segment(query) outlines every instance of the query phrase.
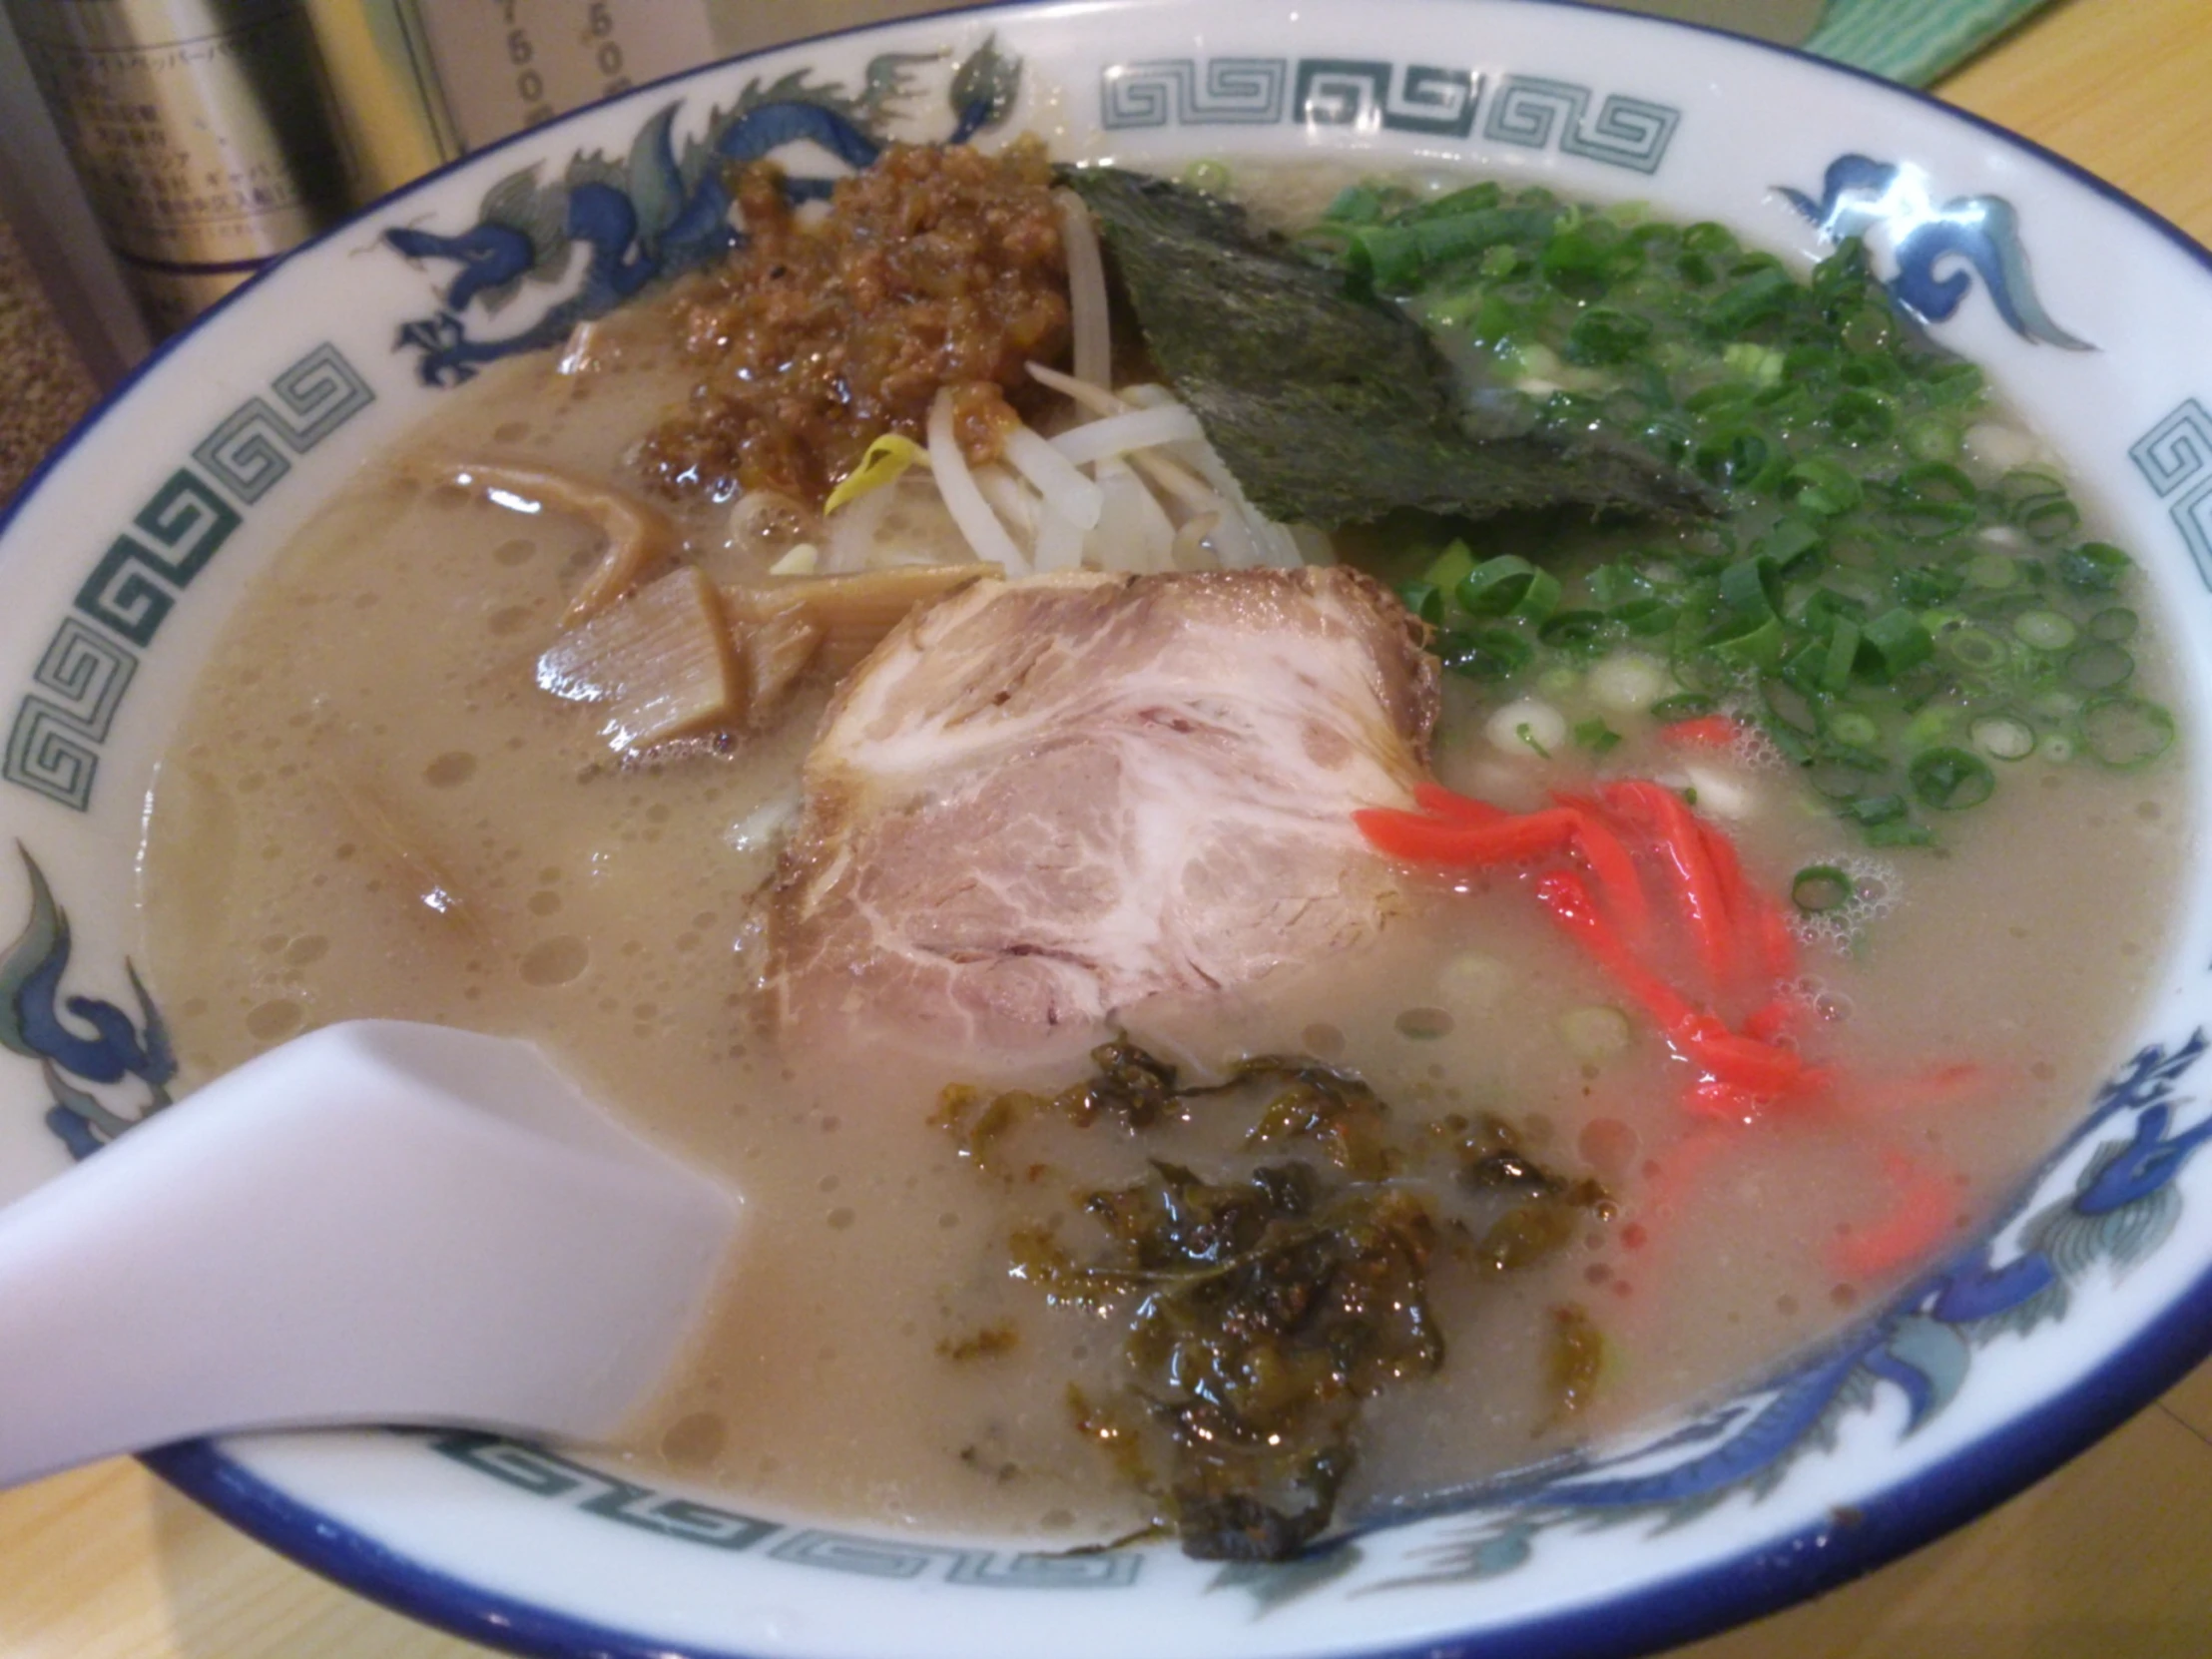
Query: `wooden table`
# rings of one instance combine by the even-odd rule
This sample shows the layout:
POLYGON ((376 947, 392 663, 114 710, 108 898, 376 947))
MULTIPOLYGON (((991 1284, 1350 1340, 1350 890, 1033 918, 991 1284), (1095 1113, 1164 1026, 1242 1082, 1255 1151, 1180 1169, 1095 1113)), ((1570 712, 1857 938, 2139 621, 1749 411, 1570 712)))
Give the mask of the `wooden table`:
MULTIPOLYGON (((2200 1659, 2212 1651, 2212 1369, 2208 1365, 2085 1456, 1977 1523, 1830 1597, 1681 1652, 1681 1659, 2200 1659)), ((0 1496, 0 1659, 464 1659, 485 1650, 426 1630, 330 1586, 223 1526, 128 1461, 116 1461, 0 1496)), ((2212 0, 2067 0, 1951 78, 1940 90, 1954 102, 2030 136, 2096 172, 2212 243, 2212 0)))

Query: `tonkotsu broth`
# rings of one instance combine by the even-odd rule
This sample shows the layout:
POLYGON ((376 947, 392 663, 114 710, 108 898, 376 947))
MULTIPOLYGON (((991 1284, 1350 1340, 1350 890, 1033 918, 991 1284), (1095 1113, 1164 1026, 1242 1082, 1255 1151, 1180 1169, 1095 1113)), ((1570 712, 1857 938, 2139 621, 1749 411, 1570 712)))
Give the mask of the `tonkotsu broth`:
MULTIPOLYGON (((422 1019, 532 1037, 603 1101, 745 1192, 745 1248, 696 1356, 622 1449, 762 1505, 868 1521, 1088 1539, 1126 1531, 1145 1510, 1070 1427, 1068 1383, 1108 1388, 1117 1333, 1006 1278, 1006 1232, 1051 1197, 979 1181, 928 1117, 942 1085, 977 1078, 939 1060, 779 1052, 748 999, 757 945, 749 901, 776 858, 763 825, 793 788, 820 696, 756 746, 621 769, 584 713, 538 692, 531 669, 598 544, 590 530, 417 482, 436 462, 487 456, 556 466, 632 488, 622 457, 688 381, 647 329, 634 331, 613 368, 564 378, 544 356, 493 369, 339 496, 248 596, 190 701, 158 776, 143 864, 149 956, 189 1081, 203 1080, 310 1026, 364 1015, 422 1019), (1010 1359, 954 1360, 944 1352, 981 1328, 1016 1332, 1010 1359)), ((1229 1007, 1141 1010, 1131 1034, 1197 1066, 1261 1052, 1308 1052, 1364 1074, 1408 1124, 1454 1109, 1501 1111, 1548 1164, 1603 1180, 1620 1212, 1537 1271, 1494 1280, 1439 1254, 1430 1293, 1450 1350, 1441 1374, 1374 1401, 1347 1507, 1491 1471, 1679 1405, 1803 1347, 1885 1285, 1840 1283, 1822 1253, 1887 1201, 1861 1120, 1813 1113, 1742 1134, 1674 1213, 1653 1210, 1651 1177, 1686 1130, 1667 1048, 1639 1019, 1618 1055, 1577 1054, 1560 1016, 1619 998, 1506 875, 1434 899, 1362 959, 1284 970, 1229 1007), (1558 1425, 1540 1383, 1551 1308, 1577 1302, 1609 1333, 1612 1357, 1592 1407, 1558 1425)), ((1944 823, 1945 850, 1883 854, 1899 899, 1851 952, 1807 952, 1838 1060, 1880 1078, 1962 1058, 1990 1066, 1994 1084, 1962 1102, 1900 1109, 1884 1129, 1958 1171, 1957 1226, 1983 1218, 2087 1100, 2162 956, 2165 908, 2189 840, 2173 764, 2136 774, 2028 763, 1987 807, 1944 823)), ((1151 1154, 1203 1165, 1226 1154, 1245 1125, 1197 1123, 1136 1144, 1107 1128, 1050 1138, 1057 1167, 1080 1184, 1128 1181, 1151 1154)), ((1500 760, 1471 690, 1453 682, 1436 763, 1443 782, 1528 808, 1555 779, 1500 760)), ((1786 887, 1792 870, 1855 850, 1834 819, 1795 811, 1774 772, 1763 813, 1735 829, 1754 880, 1786 887)), ((703 521, 691 527, 733 573, 747 564, 703 521)))

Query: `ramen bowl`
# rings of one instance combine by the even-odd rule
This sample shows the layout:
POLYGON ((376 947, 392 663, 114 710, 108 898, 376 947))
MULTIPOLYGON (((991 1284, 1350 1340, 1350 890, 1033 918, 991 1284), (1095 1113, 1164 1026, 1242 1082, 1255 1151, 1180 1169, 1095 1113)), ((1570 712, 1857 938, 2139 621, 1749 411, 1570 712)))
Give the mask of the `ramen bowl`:
MULTIPOLYGON (((1469 169, 1599 202, 1638 201, 1808 262, 1849 231, 1866 235, 1880 277, 1939 342, 1972 359, 2072 467, 2077 495, 2141 562, 2175 651, 2183 733, 2212 717, 2201 673, 2212 615, 2212 280, 2205 253, 2144 211, 2030 145, 1909 93, 1800 56, 1673 24, 1519 0, 1382 0, 1256 7, 1219 0, 1091 0, 943 15, 805 43, 646 87, 499 145, 398 194, 279 265, 170 345, 52 457, 0 531, 13 600, 0 620, 0 827, 22 854, 0 870, 0 932, 22 928, 0 963, 0 1199, 20 1196, 168 1103, 175 1072, 157 1003, 131 965, 142 950, 134 865, 147 790, 184 693, 247 586, 342 482, 487 364, 559 342, 699 256, 676 228, 702 175, 695 150, 743 141, 823 178, 890 140, 1042 134, 1058 155, 1168 171, 1206 155, 1469 169)), ((2170 948, 2128 1030, 2112 1034, 2110 1076, 1992 1222, 1818 1351, 1636 1435, 1474 1487, 1288 1564, 1208 1564, 1158 1546, 1063 1554, 1000 1539, 875 1529, 644 1477, 617 1460, 456 1430, 280 1434, 182 1444, 149 1455, 156 1470, 248 1533, 368 1596, 494 1647, 556 1655, 997 1655, 1631 1654, 1743 1621, 1861 1573, 1998 1502, 2123 1420, 2212 1348, 2212 1066, 2205 1066, 2212 867, 2173 893, 2170 948)), ((2202 766, 2188 788, 2195 824, 2206 822, 2202 766)))

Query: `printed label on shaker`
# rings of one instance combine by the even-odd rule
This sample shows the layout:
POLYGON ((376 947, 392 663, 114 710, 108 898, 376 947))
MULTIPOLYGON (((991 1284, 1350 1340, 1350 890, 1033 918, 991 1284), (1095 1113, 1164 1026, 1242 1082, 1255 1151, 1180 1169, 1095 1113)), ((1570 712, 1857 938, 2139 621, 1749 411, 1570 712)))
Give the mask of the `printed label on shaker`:
POLYGON ((64 7, 13 2, 11 10, 23 47, 110 243, 132 268, 160 322, 172 323, 209 302, 256 268, 330 223, 342 212, 342 167, 324 121, 317 58, 299 0, 74 0, 64 7))
POLYGON ((715 56, 715 41, 698 0, 447 0, 418 7, 451 116, 465 147, 471 150, 637 84, 705 62, 715 56))

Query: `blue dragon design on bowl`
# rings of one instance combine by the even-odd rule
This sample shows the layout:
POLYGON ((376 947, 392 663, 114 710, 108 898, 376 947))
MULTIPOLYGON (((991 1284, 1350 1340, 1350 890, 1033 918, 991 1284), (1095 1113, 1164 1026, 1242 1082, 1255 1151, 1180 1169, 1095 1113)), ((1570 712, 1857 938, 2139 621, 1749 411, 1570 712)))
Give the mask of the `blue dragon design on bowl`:
MULTIPOLYGON (((901 107, 917 96, 918 67, 939 61, 938 54, 884 53, 870 60, 855 94, 801 69, 768 84, 749 82, 729 110, 712 112, 703 135, 677 148, 672 127, 681 103, 668 103, 646 120, 620 163, 597 151, 573 156, 559 179, 541 183, 536 165, 502 177, 484 194, 475 225, 449 234, 412 226, 386 228, 382 241, 410 261, 456 265, 436 312, 401 324, 395 348, 417 352, 417 373, 429 386, 459 385, 492 360, 561 343, 579 323, 603 315, 651 284, 713 260, 742 243, 743 233, 731 224, 732 180, 740 167, 795 144, 811 143, 850 170, 864 168, 875 160, 901 107), (590 251, 577 285, 525 327, 495 336, 471 330, 515 300, 527 284, 562 284, 579 242, 590 251)), ((1018 100, 1021 64, 988 39, 956 67, 944 92, 954 122, 945 143, 961 143, 1006 121, 1018 100)), ((793 175, 785 188, 795 203, 828 198, 833 179, 793 175)))
POLYGON ((2015 208, 2001 196, 1978 195, 1936 202, 1927 173, 1915 165, 1880 162, 1855 152, 1838 157, 1826 170, 1819 200, 1786 185, 1775 188, 1827 240, 1840 243, 1884 227, 1895 241, 1897 275, 1886 284, 1895 302, 1926 323, 1952 317, 1974 284, 1966 270, 1936 271, 1939 261, 1961 260, 1978 276, 2005 323, 2021 338, 2070 350, 2096 349, 2058 325, 2043 307, 2034 290, 2015 208))
POLYGON ((137 1019, 110 1001, 62 991, 74 948, 70 921, 35 858, 19 845, 29 884, 30 911, 23 929, 0 958, 0 1048, 40 1063, 51 1103, 44 1122, 74 1158, 81 1160, 169 1104, 178 1064, 163 1019, 132 962, 124 969, 138 1007, 137 1019), (130 1116, 118 1111, 92 1092, 94 1087, 118 1084, 135 1077, 146 1093, 130 1116))

